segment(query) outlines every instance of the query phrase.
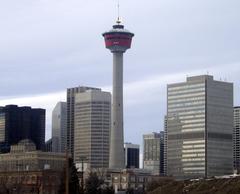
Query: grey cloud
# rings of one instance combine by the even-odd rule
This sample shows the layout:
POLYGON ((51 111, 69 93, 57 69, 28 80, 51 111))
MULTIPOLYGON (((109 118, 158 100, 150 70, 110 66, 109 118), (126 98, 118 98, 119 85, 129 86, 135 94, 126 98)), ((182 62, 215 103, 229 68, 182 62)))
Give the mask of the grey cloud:
MULTIPOLYGON (((239 22, 240 14, 239 10, 240 0, 191 0, 153 0, 145 1, 133 0, 129 1, 123 0, 121 4, 121 15, 126 28, 135 33, 132 49, 125 54, 124 79, 126 84, 125 95, 125 124, 127 131, 127 139, 134 139, 135 130, 139 132, 139 139, 143 132, 162 129, 163 117, 165 113, 165 95, 166 83, 172 79, 165 80, 160 78, 175 77, 176 81, 183 81, 187 75, 200 73, 204 75, 208 72, 215 75, 217 79, 224 78, 235 83, 235 105, 240 103, 239 81, 240 65, 240 29, 239 22), (143 95, 141 99, 136 98, 137 95, 143 95)), ((111 85, 112 58, 110 52, 105 49, 101 33, 111 28, 116 16, 116 2, 111 0, 90 0, 86 1, 80 0, 41 0, 37 1, 25 0, 0 1, 0 86, 1 90, 0 99, 8 99, 10 95, 19 98, 23 96, 39 95, 65 90, 65 88, 80 85, 87 85, 100 87, 111 85)), ((47 105, 49 112, 53 105, 47 105)), ((44 107, 44 103, 39 105, 44 107)))

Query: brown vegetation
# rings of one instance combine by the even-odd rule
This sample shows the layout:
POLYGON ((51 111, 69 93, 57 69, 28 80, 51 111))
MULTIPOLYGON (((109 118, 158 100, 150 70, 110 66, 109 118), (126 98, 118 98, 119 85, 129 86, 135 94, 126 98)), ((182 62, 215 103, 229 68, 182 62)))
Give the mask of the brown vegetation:
POLYGON ((148 194, 239 194, 240 192, 240 179, 238 176, 237 178, 223 179, 200 180, 190 181, 177 181, 173 180, 161 181, 149 184, 148 194))

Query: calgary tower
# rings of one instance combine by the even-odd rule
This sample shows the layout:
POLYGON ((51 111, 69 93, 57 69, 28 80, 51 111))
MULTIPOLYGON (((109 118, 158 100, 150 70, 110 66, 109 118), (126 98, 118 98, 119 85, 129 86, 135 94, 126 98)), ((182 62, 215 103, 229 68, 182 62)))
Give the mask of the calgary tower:
POLYGON ((132 37, 135 35, 124 28, 124 24, 123 26, 118 16, 118 19, 116 23, 110 31, 103 33, 103 36, 105 40, 105 44, 106 48, 110 50, 113 54, 113 78, 112 101, 112 118, 110 142, 110 148, 109 169, 121 169, 125 168, 124 156, 124 152, 123 121, 123 53, 131 47, 132 37))

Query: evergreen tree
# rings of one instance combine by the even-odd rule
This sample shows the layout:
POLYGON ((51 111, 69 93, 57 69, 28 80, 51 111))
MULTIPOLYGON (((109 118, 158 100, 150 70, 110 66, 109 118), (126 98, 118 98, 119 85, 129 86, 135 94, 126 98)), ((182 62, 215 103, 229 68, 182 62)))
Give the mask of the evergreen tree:
POLYGON ((69 158, 69 193, 72 194, 80 194, 80 190, 79 179, 77 173, 77 169, 74 163, 72 158, 69 158))
MULTIPOLYGON (((74 163, 72 158, 69 158, 69 160, 68 164, 69 164, 68 168, 69 178, 68 182, 69 186, 69 194, 83 194, 79 192, 81 191, 80 190, 79 179, 77 173, 77 169, 74 163)), ((62 173, 61 178, 61 184, 60 182, 58 193, 61 194, 65 194, 66 186, 66 167, 65 167, 62 173)))
POLYGON ((87 180, 86 179, 85 190, 85 194, 99 194, 103 193, 100 191, 102 191, 101 186, 103 183, 103 181, 99 179, 96 173, 93 173, 91 172, 87 180))

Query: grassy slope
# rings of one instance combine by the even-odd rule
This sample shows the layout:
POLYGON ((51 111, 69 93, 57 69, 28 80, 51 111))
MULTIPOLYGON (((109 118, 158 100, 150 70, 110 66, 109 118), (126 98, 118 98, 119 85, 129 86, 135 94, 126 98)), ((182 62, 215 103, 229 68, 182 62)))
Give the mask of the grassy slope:
POLYGON ((231 179, 222 179, 206 180, 202 180, 193 182, 189 181, 173 181, 173 180, 165 182, 159 187, 153 191, 148 193, 149 194, 240 194, 240 178, 233 178, 231 179))

